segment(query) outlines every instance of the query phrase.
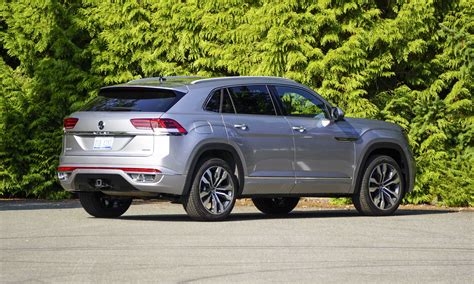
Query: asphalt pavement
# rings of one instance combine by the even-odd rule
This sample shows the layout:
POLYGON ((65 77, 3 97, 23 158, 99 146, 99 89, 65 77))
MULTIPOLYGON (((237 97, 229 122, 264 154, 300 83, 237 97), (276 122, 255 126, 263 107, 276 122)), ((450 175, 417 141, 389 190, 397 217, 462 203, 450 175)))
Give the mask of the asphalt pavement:
POLYGON ((433 283, 474 283, 474 213, 442 210, 399 210, 394 217, 361 217, 353 210, 335 209, 301 208, 284 218, 269 218, 250 206, 237 206, 227 222, 196 222, 189 219, 180 205, 167 203, 135 203, 125 215, 117 219, 97 219, 88 216, 77 201, 57 202, 27 201, 0 201, 0 283, 21 282, 51 282, 60 283, 77 282, 100 283, 138 282, 181 283, 267 283, 271 282, 290 283, 433 283))

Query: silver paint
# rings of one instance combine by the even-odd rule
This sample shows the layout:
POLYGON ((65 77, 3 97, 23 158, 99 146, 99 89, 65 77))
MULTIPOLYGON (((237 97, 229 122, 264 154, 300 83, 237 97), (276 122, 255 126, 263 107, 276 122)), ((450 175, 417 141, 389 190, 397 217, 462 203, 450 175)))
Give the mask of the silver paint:
POLYGON ((291 80, 274 77, 228 77, 209 79, 183 78, 170 78, 162 82, 153 78, 133 81, 122 86, 143 86, 176 90, 186 93, 167 113, 135 112, 76 112, 69 115, 80 119, 74 129, 65 131, 60 166, 129 167, 155 168, 161 171, 159 182, 149 184, 134 183, 126 173, 116 170, 75 170, 66 181, 61 181, 62 186, 68 191, 75 191, 74 177, 83 172, 121 175, 130 185, 130 190, 151 193, 165 193, 179 196, 183 194, 187 176, 192 173, 192 163, 205 145, 226 145, 233 148, 243 165, 244 195, 272 194, 323 195, 351 194, 356 189, 359 169, 364 167, 363 158, 375 143, 399 145, 407 161, 406 170, 408 177, 407 191, 411 191, 414 183, 415 169, 412 154, 399 126, 381 121, 349 118, 339 121, 267 115, 221 114, 203 110, 203 106, 209 94, 217 88, 246 84, 275 84, 303 88, 330 106, 326 100, 307 87, 291 80), (137 130, 130 122, 131 118, 170 118, 179 122, 189 133, 183 136, 168 136, 156 133, 151 130, 137 130), (114 136, 114 142, 111 150, 92 150, 95 136, 114 136), (103 131, 97 131, 99 120, 105 124, 103 131))

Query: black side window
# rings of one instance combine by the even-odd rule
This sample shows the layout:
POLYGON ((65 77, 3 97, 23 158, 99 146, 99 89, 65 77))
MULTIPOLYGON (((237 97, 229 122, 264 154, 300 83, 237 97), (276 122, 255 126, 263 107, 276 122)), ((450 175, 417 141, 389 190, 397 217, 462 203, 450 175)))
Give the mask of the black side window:
POLYGON ((236 112, 239 114, 249 114, 272 115, 276 115, 276 114, 270 93, 268 91, 267 87, 263 85, 249 85, 247 86, 241 86, 228 88, 230 95, 235 107, 236 112))
POLYGON ((219 90, 214 91, 210 99, 209 99, 205 108, 205 110, 219 113, 220 109, 221 92, 220 88, 219 90))
POLYGON ((222 112, 223 113, 230 113, 235 114, 235 109, 231 100, 230 96, 228 92, 228 90, 225 90, 223 94, 222 112))
POLYGON ((285 113, 285 115, 290 116, 308 117, 323 118, 329 118, 324 103, 314 96, 308 92, 300 89, 291 87, 283 86, 275 86, 276 91, 278 96, 282 102, 285 113))

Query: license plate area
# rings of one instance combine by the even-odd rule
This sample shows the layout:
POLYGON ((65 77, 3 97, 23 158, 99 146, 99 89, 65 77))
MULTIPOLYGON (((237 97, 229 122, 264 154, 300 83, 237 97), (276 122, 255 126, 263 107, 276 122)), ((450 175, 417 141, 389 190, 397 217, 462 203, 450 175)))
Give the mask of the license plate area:
POLYGON ((108 136, 104 136, 106 137, 95 137, 93 146, 93 150, 112 150, 113 143, 114 141, 114 137, 108 136))

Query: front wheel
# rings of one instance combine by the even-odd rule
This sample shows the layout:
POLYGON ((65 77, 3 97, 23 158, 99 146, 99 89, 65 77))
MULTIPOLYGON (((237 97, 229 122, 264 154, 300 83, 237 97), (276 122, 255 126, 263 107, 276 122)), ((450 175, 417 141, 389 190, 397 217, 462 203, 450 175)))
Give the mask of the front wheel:
POLYGON ((356 208, 362 215, 381 216, 385 216, 393 214, 399 206, 403 197, 404 191, 404 181, 400 167, 394 159, 388 156, 380 155, 370 159, 363 174, 359 192, 356 193, 353 197, 353 201, 356 208))
POLYGON ((287 214, 293 210, 297 205, 299 201, 299 198, 287 197, 281 197, 279 198, 252 198, 252 200, 257 209, 266 214, 274 215, 278 215, 287 214))
POLYGON ((132 202, 132 198, 116 197, 106 195, 100 192, 79 192, 79 199, 83 208, 84 208, 86 212, 95 217, 102 218, 114 218, 120 216, 126 212, 130 206, 132 202))

